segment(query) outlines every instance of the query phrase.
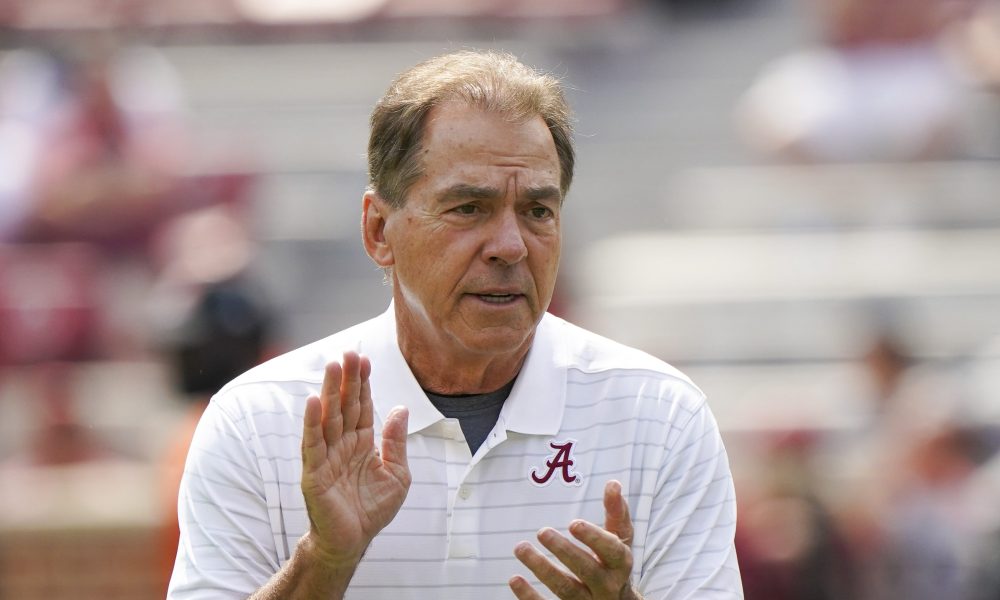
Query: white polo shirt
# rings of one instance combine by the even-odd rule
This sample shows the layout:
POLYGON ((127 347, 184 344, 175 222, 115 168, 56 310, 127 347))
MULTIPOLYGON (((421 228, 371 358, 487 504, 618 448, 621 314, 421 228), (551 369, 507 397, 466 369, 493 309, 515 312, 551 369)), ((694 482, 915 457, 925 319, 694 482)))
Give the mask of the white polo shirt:
POLYGON ((515 572, 537 581, 511 553, 520 540, 535 541, 536 532, 547 525, 563 532, 575 517, 604 524, 603 489, 609 479, 621 480, 634 522, 634 581, 646 598, 742 599, 742 590, 733 543, 736 511, 732 477, 717 426, 701 391, 674 368, 646 354, 595 335, 548 314, 541 320, 530 352, 494 428, 475 456, 471 455, 457 420, 444 418, 430 403, 403 359, 397 343, 392 307, 383 315, 272 360, 235 379, 214 397, 195 433, 178 499, 181 540, 168 598, 174 600, 245 598, 269 579, 288 559, 309 526, 302 493, 300 445, 305 398, 319 392, 325 365, 351 348, 371 357, 372 389, 377 425, 394 405, 409 406, 408 454, 413 483, 398 515, 373 541, 352 580, 346 597, 362 599, 458 599, 511 598, 507 582, 515 572))

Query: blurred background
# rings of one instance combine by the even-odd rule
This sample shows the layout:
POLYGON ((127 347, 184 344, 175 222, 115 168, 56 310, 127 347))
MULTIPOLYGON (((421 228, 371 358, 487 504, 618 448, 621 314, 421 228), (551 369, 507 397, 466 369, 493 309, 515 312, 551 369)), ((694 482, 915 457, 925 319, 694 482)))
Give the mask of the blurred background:
POLYGON ((708 395, 729 449, 739 497, 738 546, 748 599, 1000 599, 1000 72, 1000 3, 992 0, 500 0, 0 0, 0 599, 162 598, 176 545, 175 489, 193 425, 210 394, 235 374, 266 358, 380 313, 390 298, 380 273, 364 254, 358 235, 369 110, 396 73, 420 60, 455 48, 502 48, 565 79, 577 116, 578 173, 564 212, 565 256, 553 312, 664 359, 687 371, 708 395))

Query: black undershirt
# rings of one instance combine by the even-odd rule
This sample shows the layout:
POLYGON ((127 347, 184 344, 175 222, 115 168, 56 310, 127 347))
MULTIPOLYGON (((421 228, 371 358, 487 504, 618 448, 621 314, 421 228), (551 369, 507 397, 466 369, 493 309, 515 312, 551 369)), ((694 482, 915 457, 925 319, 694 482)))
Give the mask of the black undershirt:
POLYGON ((483 394, 461 395, 440 395, 424 390, 429 400, 445 417, 458 419, 463 432, 473 456, 492 430, 496 423, 504 403, 514 384, 514 380, 498 390, 483 394))

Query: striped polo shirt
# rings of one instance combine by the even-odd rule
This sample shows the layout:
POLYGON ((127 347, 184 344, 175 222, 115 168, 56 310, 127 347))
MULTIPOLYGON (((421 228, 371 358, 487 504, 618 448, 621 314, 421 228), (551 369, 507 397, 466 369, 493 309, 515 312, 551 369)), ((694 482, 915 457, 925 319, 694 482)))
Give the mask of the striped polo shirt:
POLYGON ((743 598, 733 542, 736 506, 727 456, 704 395, 680 372, 654 357, 596 335, 548 314, 540 322, 529 354, 495 426, 473 457, 457 420, 445 418, 432 406, 408 367, 398 347, 392 306, 383 315, 267 362, 232 381, 213 398, 198 427, 188 456, 179 498, 181 540, 168 598, 175 600, 246 598, 282 567, 309 526, 300 484, 302 420, 306 397, 319 392, 326 364, 350 348, 368 356, 372 364, 371 384, 377 425, 396 404, 409 407, 408 456, 413 482, 400 512, 372 543, 350 583, 347 599, 456 599, 511 598, 507 580, 517 572, 547 591, 513 555, 514 544, 533 537, 544 526, 564 532, 573 518, 604 524, 603 489, 609 479, 620 480, 634 521, 634 582, 646 598, 743 598))

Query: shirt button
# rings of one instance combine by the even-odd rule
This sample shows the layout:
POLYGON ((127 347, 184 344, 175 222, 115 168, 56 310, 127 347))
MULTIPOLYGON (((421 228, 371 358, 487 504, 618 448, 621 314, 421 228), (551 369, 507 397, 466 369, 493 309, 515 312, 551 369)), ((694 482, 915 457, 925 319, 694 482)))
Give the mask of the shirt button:
POLYGON ((458 493, 459 497, 464 500, 468 499, 471 495, 472 491, 469 486, 460 486, 458 493))

